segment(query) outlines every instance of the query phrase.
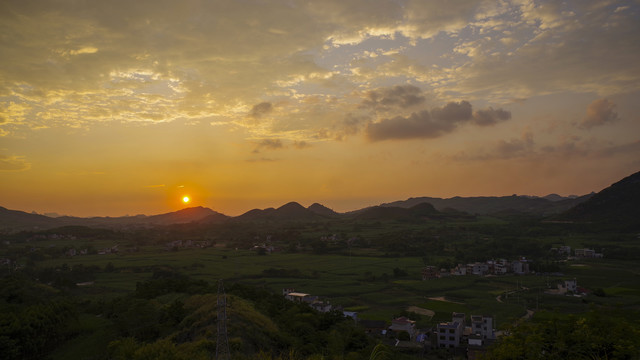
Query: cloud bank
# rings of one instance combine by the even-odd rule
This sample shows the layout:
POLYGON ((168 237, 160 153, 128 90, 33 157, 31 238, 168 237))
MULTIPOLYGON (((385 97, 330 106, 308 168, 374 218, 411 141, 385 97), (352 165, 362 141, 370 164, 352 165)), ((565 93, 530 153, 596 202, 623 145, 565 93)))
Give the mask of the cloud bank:
POLYGON ((413 113, 407 117, 399 116, 369 123, 365 129, 366 137, 371 141, 411 139, 426 139, 439 137, 454 131, 462 123, 472 123, 482 126, 494 125, 499 122, 511 119, 511 112, 501 109, 490 108, 473 112, 471 104, 467 101, 450 102, 443 107, 438 107, 413 113))

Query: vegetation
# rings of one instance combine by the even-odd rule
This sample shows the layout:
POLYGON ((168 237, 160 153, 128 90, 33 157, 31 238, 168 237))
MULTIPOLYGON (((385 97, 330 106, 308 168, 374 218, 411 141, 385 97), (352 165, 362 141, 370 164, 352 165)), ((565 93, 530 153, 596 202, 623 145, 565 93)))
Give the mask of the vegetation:
MULTIPOLYGON (((636 358, 640 293, 634 261, 640 256, 640 242, 636 233, 598 223, 580 224, 544 221, 539 217, 505 215, 500 218, 453 213, 445 217, 428 206, 415 206, 386 219, 375 214, 391 211, 375 209, 357 218, 293 216, 291 221, 275 221, 273 211, 242 223, 232 221, 121 230, 105 230, 74 226, 42 231, 26 231, 2 235, 0 253, 4 265, 0 269, 0 358, 107 359, 209 359, 215 354, 217 334, 217 280, 224 279, 227 292, 228 338, 233 359, 379 359, 417 356, 422 352, 375 345, 396 339, 365 335, 364 329, 338 311, 321 313, 306 305, 284 300, 280 290, 290 288, 315 295, 349 311, 357 311, 359 319, 390 321, 393 317, 405 316, 416 321, 418 328, 427 329, 451 318, 451 312, 495 315, 498 328, 508 333, 487 353, 488 358, 526 358, 544 354, 544 358, 636 358), (459 276, 421 281, 421 271, 426 264, 450 270, 460 263, 526 256, 536 274, 521 276, 459 276), (604 254, 604 259, 569 260, 550 249, 561 245, 591 248, 604 254), (575 278, 590 294, 582 297, 545 294, 563 280, 575 278), (530 321, 521 320, 528 310, 536 313, 530 321)), ((434 358, 451 356, 448 352, 432 351, 421 355, 434 358)), ((392 336, 405 341, 409 334, 400 332, 392 336)), ((292 204, 287 211, 297 211, 292 204)))

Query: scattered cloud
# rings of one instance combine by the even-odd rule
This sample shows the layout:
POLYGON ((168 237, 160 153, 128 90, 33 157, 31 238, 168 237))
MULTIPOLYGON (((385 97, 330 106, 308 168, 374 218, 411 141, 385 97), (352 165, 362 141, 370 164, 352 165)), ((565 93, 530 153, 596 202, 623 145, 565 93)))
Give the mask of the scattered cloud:
POLYGON ((273 110, 273 106, 272 103, 268 102, 261 102, 261 103, 254 105, 251 109, 249 116, 258 119, 268 114, 273 110))
POLYGON ((600 126, 620 120, 616 111, 616 104, 606 99, 599 99, 592 102, 587 108, 586 115, 580 124, 581 127, 589 129, 598 126, 600 126))
POLYGON ((31 164, 27 162, 23 156, 14 156, 0 155, 0 171, 14 172, 21 171, 29 170, 31 168, 31 164))
POLYGON ((294 141, 293 144, 294 148, 299 149, 303 149, 311 147, 311 146, 308 142, 304 141, 294 141))
POLYGON ((474 111, 473 118, 475 124, 483 126, 493 125, 499 122, 505 121, 511 119, 511 112, 501 109, 493 109, 491 106, 487 109, 474 111))
POLYGON ((436 107, 429 110, 423 110, 419 112, 415 112, 408 116, 397 116, 393 118, 387 118, 377 122, 370 122, 366 128, 366 136, 371 141, 376 141, 396 139, 436 138, 455 130, 459 124, 470 122, 482 126, 486 126, 493 125, 499 122, 508 120, 512 117, 510 112, 502 109, 493 109, 492 107, 474 112, 472 110, 472 105, 467 101, 463 101, 457 102, 450 102, 443 107, 436 107))
POLYGON ((257 143, 257 144, 254 150, 253 149, 253 153, 259 153, 264 150, 276 150, 284 148, 284 146, 281 140, 279 139, 264 139, 257 143))
POLYGON ((392 107, 406 108, 418 105, 424 103, 426 98, 422 93, 421 89, 412 85, 397 85, 392 87, 375 89, 367 92, 365 101, 364 99, 362 105, 364 107, 380 108, 385 109, 392 107))
POLYGON ((494 156, 503 159, 523 157, 529 154, 531 154, 534 148, 534 141, 533 134, 528 131, 522 134, 521 139, 512 139, 508 141, 501 140, 496 147, 494 152, 494 156))

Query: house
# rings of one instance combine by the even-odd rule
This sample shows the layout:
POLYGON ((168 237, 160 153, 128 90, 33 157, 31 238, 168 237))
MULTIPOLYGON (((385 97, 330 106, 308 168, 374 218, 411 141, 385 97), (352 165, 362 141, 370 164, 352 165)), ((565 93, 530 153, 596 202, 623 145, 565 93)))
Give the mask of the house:
POLYGON ((507 273, 508 273, 509 268, 508 265, 506 265, 500 262, 495 262, 493 265, 493 274, 498 275, 503 275, 507 273))
POLYGON ((323 313, 327 313, 331 311, 333 307, 328 301, 326 302, 324 301, 314 300, 310 305, 312 308, 318 311, 323 313))
POLYGON ((577 293, 577 288, 578 290, 577 284, 577 280, 575 279, 571 280, 565 280, 564 283, 564 287, 568 293, 569 292, 577 293))
POLYGON ((409 319, 405 317, 400 317, 392 320, 392 324, 388 329, 395 332, 399 332, 406 331, 409 335, 411 339, 414 339, 416 335, 415 321, 409 319))
POLYGON ((436 329, 436 334, 437 346, 440 348, 455 348, 459 346, 463 334, 464 326, 464 320, 465 316, 464 313, 453 313, 451 322, 445 322, 437 324, 436 329))
POLYGON ((357 312, 349 311, 343 311, 343 316, 351 318, 355 321, 357 322, 358 320, 358 314, 357 312))
POLYGON ((467 270, 466 266, 462 264, 458 264, 455 268, 451 270, 451 274, 457 276, 463 276, 467 274, 466 270, 467 270))
POLYGON ((363 320, 365 319, 357 321, 359 325, 365 329, 365 333, 373 335, 382 335, 386 334, 387 327, 387 322, 379 320, 363 320))
POLYGON ((424 280, 435 279, 439 277, 439 273, 435 266, 427 266, 422 269, 422 278, 423 282, 424 280))
POLYGON ((304 293, 292 292, 291 292, 287 294, 286 293, 285 298, 288 300, 296 302, 305 302, 310 304, 311 303, 318 298, 309 294, 304 293))
POLYGON ((493 317, 486 315, 471 315, 471 326, 472 334, 478 335, 483 339, 495 339, 495 334, 493 328, 493 317))
POLYGON ((480 275, 481 276, 487 274, 489 270, 489 264, 485 263, 476 262, 471 264, 467 264, 466 274, 480 275))
POLYGON ((519 259, 521 260, 516 260, 511 263, 511 265, 513 273, 522 275, 523 274, 528 274, 530 271, 529 267, 529 263, 524 259, 519 259))

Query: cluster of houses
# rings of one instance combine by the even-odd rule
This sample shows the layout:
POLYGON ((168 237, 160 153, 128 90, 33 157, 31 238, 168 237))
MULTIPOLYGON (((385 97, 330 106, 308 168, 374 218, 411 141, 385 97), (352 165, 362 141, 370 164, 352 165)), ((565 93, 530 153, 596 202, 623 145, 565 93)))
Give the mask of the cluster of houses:
POLYGON ((565 280, 557 284, 557 287, 545 290, 545 294, 556 295, 560 295, 581 297, 589 294, 591 291, 583 287, 578 286, 576 278, 573 279, 565 280))
POLYGON ((55 234, 35 234, 32 236, 26 239, 26 242, 36 241, 49 240, 77 240, 77 237, 75 235, 67 234, 57 234, 53 233, 55 234))
MULTIPOLYGON (((587 248, 581 248, 579 249, 574 249, 573 258, 579 259, 600 258, 604 258, 604 254, 595 252, 595 250, 587 248)), ((555 247, 551 248, 551 251, 559 254, 560 255, 564 255, 568 257, 566 258, 571 258, 572 254, 571 247, 566 245, 561 245, 563 246, 555 247)))
POLYGON ((327 301, 320 300, 318 296, 297 292, 292 288, 285 288, 282 295, 289 301, 305 303, 320 312, 341 311, 345 317, 350 317, 363 328, 367 334, 385 339, 393 346, 420 349, 447 349, 458 354, 466 354, 468 358, 474 359, 480 354, 484 353, 487 346, 494 342, 496 338, 495 325, 493 316, 487 315, 471 315, 468 322, 465 314, 454 312, 451 321, 441 322, 431 329, 417 329, 415 321, 403 316, 392 319, 390 326, 387 321, 371 320, 359 320, 356 312, 343 311, 341 307, 334 307, 327 301), (409 339, 403 341, 399 340, 401 332, 409 339))
POLYGON ((530 261, 523 257, 519 258, 519 259, 511 261, 505 259, 493 260, 489 260, 485 262, 478 262, 466 264, 459 264, 451 269, 439 269, 434 266, 427 266, 422 269, 422 279, 425 280, 434 279, 449 276, 477 275, 481 276, 488 275, 503 275, 511 273, 521 275, 530 273, 530 261))
POLYGON ((304 293, 297 292, 292 288, 284 288, 283 291, 283 295, 286 299, 291 301, 305 303, 320 312, 326 313, 332 311, 342 311, 344 315, 354 318, 354 320, 357 320, 357 313, 353 312, 347 312, 343 311, 341 307, 333 307, 328 300, 322 300, 317 296, 312 295, 304 293))
POLYGON ((165 246, 166 250, 172 250, 184 248, 207 248, 212 246, 211 241, 204 240, 200 241, 195 241, 190 239, 188 240, 177 240, 166 243, 165 246))
MULTIPOLYGON (((83 255, 87 255, 89 254, 89 250, 85 248, 85 249, 78 250, 74 248, 69 248, 65 253, 65 255, 69 257, 73 257, 83 255)), ((115 246, 103 248, 97 251, 97 254, 101 255, 112 254, 116 254, 119 252, 118 245, 113 245, 115 246)))

